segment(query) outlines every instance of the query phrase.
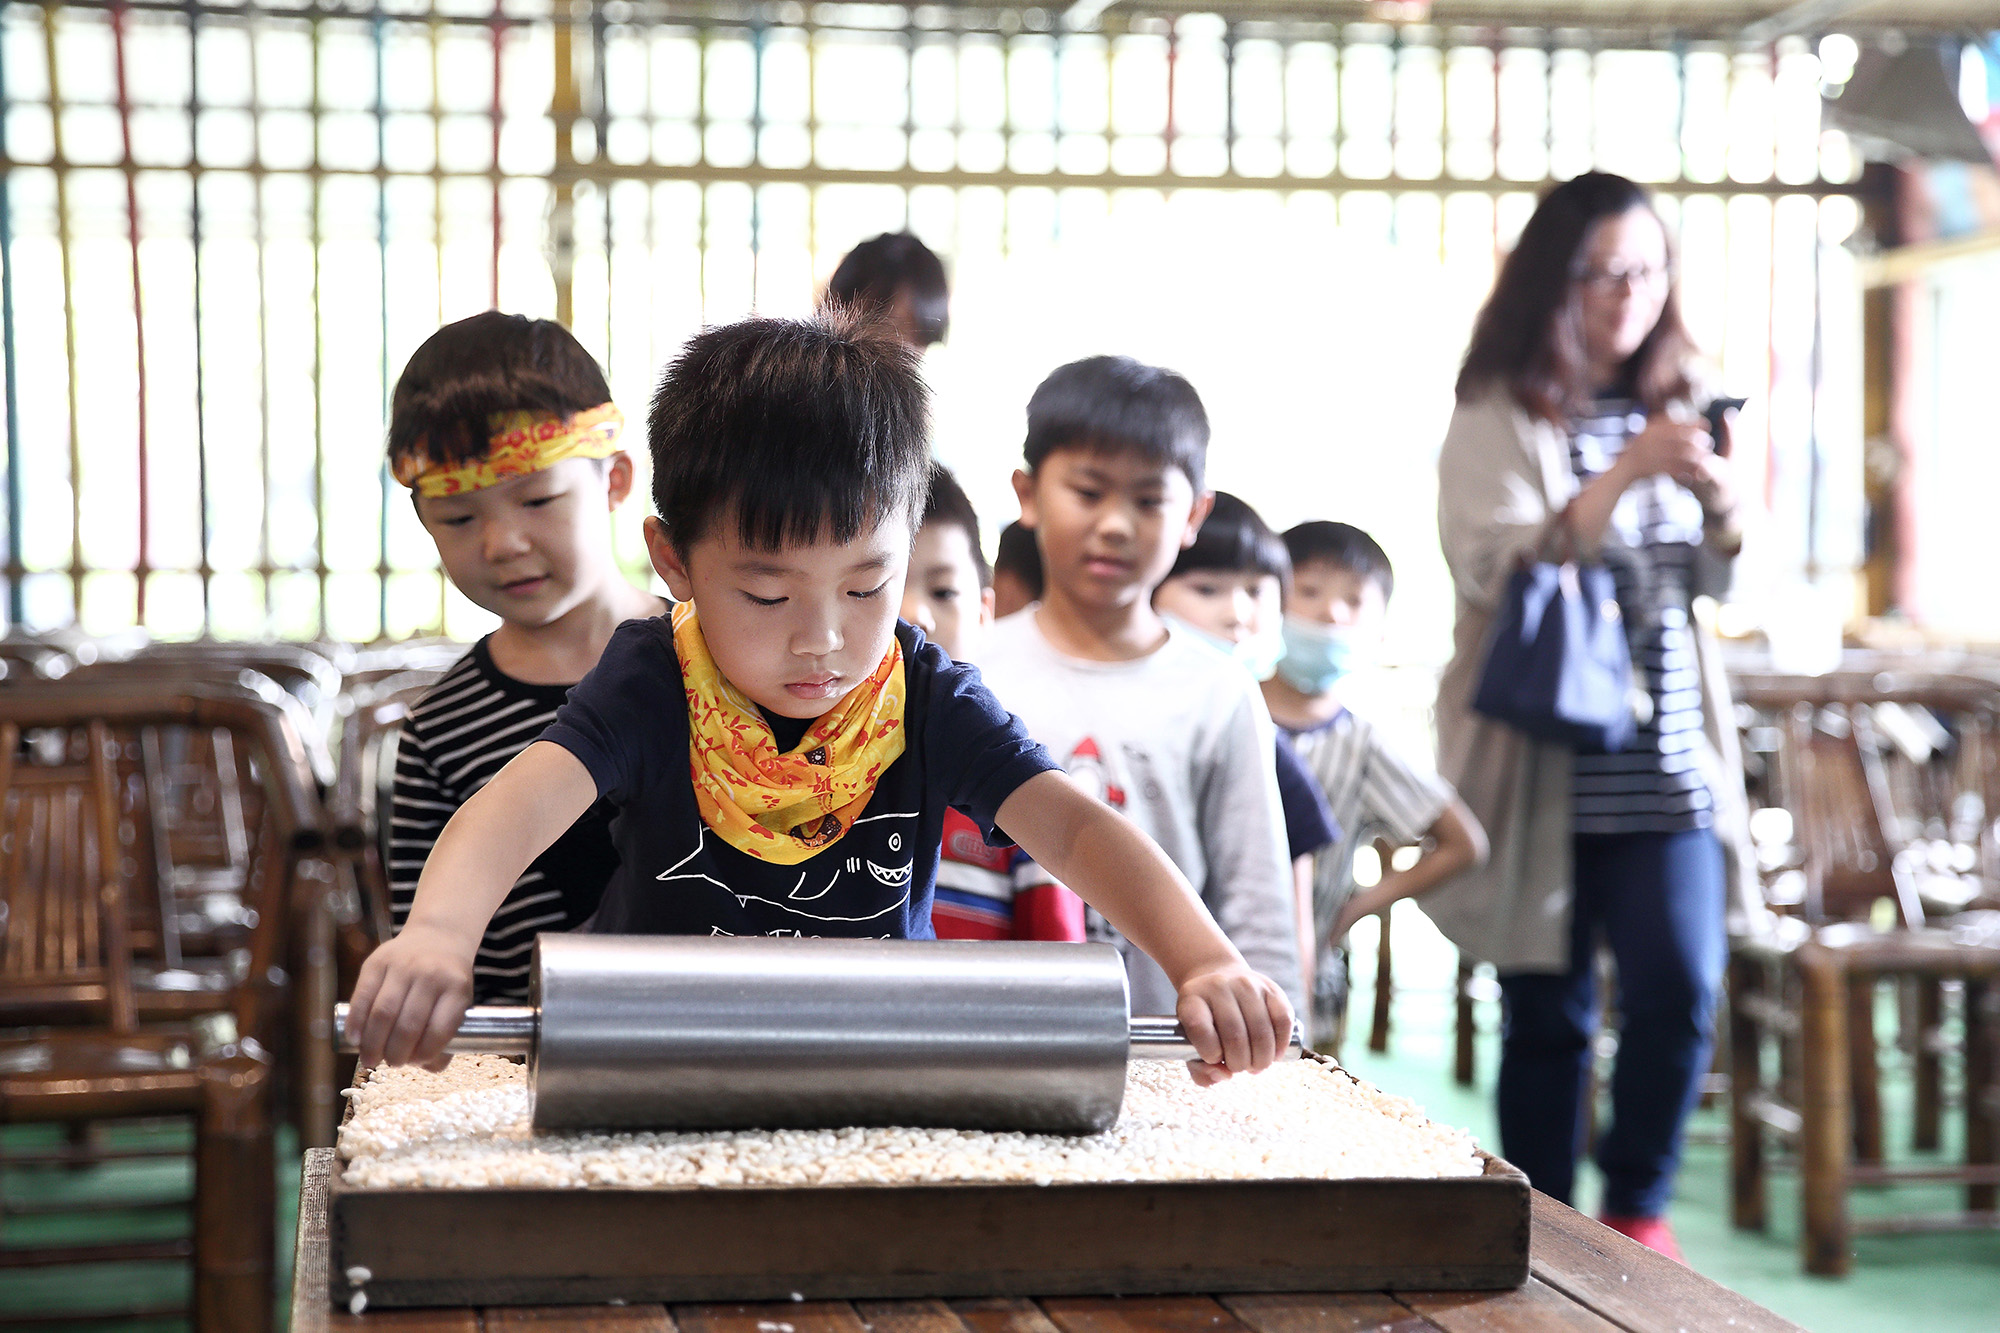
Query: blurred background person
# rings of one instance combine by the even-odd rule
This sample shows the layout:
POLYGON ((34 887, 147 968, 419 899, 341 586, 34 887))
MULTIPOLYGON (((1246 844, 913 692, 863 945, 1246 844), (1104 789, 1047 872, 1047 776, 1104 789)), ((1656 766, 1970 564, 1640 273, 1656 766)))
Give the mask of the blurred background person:
POLYGON ((1600 944, 1616 959, 1621 1033, 1608 1123, 1597 1143, 1604 1222, 1677 1259, 1680 1251, 1665 1220, 1685 1124, 1706 1072, 1724 956, 1725 839, 1745 819, 1742 775, 1718 762, 1719 729, 1736 725, 1719 673, 1705 673, 1692 599, 1725 592, 1741 541, 1733 469, 1698 417, 1693 346, 1679 316, 1669 236, 1645 190, 1620 176, 1591 172, 1549 190, 1522 232, 1476 322, 1456 388, 1458 402, 1439 456, 1439 530, 1456 591, 1455 652, 1441 682, 1436 710, 1441 767, 1493 838, 1490 861, 1427 899, 1426 911, 1462 949, 1497 966, 1505 1005, 1498 1105, 1503 1151, 1545 1193, 1569 1201, 1585 1122, 1583 1102, 1599 1015, 1594 963, 1600 944), (1495 610, 1515 569, 1554 548, 1611 567, 1642 700, 1637 737, 1618 754, 1583 754, 1535 739, 1471 712, 1495 610))

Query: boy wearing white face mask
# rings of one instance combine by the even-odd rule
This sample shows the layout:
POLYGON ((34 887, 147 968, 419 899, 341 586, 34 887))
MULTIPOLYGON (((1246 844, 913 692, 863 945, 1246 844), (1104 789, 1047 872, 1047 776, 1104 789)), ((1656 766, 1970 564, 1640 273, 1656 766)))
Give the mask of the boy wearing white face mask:
MULTIPOLYGON (((1153 592, 1153 605, 1164 617, 1239 662, 1259 683, 1269 680, 1284 650, 1280 626, 1292 565, 1286 546, 1247 502, 1231 494, 1219 491, 1191 546, 1182 550, 1166 580, 1153 592)), ((1312 991, 1314 867, 1316 854, 1337 842, 1341 834, 1317 782, 1282 730, 1274 739, 1277 779, 1293 875, 1301 947, 1302 979, 1308 994, 1312 991)))
POLYGON ((1337 1046, 1346 1004, 1347 974, 1344 938, 1353 924, 1404 899, 1418 896, 1487 857, 1485 831, 1452 789, 1427 766, 1412 763, 1390 746, 1376 728, 1341 703, 1339 680, 1370 661, 1380 648, 1394 573, 1385 552, 1368 534, 1348 524, 1318 521, 1298 525, 1283 535, 1293 569, 1281 628, 1284 654, 1263 690, 1270 713, 1318 781, 1343 835, 1317 856, 1313 898, 1315 957, 1312 996, 1313 1042, 1337 1046), (1417 861, 1403 870, 1385 868, 1378 883, 1358 892, 1352 875, 1355 850, 1378 839, 1422 848, 1417 861))

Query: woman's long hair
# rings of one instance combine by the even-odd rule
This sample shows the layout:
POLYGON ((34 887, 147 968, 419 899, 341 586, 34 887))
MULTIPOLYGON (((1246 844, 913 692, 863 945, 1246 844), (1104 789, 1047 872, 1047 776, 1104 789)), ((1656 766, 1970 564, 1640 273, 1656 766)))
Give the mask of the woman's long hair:
MULTIPOLYGON (((1478 316, 1455 389, 1461 401, 1503 384, 1529 413, 1560 425, 1582 409, 1600 386, 1590 385, 1579 311, 1578 266, 1595 225, 1639 207, 1657 215, 1647 191, 1632 181, 1610 173, 1590 172, 1553 187, 1542 199, 1501 268, 1492 292, 1478 316)), ((1693 352, 1672 280, 1658 322, 1618 373, 1618 387, 1655 412, 1691 390, 1686 366, 1693 352)))

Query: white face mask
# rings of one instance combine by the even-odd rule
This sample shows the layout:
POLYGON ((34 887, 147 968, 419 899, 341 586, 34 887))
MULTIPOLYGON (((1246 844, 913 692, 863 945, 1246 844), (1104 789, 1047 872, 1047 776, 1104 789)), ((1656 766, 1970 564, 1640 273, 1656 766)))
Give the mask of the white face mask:
POLYGON ((1213 646, 1244 667, 1259 682, 1270 678, 1276 670, 1285 650, 1283 639, 1277 633, 1264 633, 1239 642, 1233 642, 1171 614, 1165 617, 1178 630, 1186 632, 1213 646))

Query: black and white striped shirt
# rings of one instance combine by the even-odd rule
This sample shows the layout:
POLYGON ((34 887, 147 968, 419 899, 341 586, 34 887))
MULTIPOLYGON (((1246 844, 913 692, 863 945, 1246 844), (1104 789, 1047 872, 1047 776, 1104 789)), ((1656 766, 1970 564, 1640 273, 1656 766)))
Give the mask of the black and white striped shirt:
POLYGON ((1313 914, 1318 938, 1314 967, 1313 1022, 1314 1040, 1331 1039, 1345 1006, 1346 978, 1344 947, 1324 934, 1355 889, 1354 866, 1356 851, 1381 837, 1398 846, 1418 843, 1438 820, 1453 798, 1452 789, 1427 766, 1404 757, 1373 724, 1344 708, 1326 723, 1304 730, 1285 730, 1295 749, 1321 789, 1338 830, 1337 838, 1315 854, 1313 914))
MULTIPOLYGON (((1582 834, 1663 833, 1709 827, 1712 801, 1700 772, 1698 748, 1702 742, 1701 684, 1689 612, 1693 560, 1703 538, 1703 512, 1696 498, 1665 475, 1640 480, 1625 491, 1613 512, 1612 527, 1626 545, 1641 550, 1652 571, 1649 588, 1636 586, 1635 571, 1623 562, 1610 562, 1629 636, 1635 674, 1641 674, 1652 702, 1652 716, 1642 721, 1632 742, 1621 753, 1575 755, 1573 830, 1582 834)), ((1587 483, 1609 469, 1646 420, 1643 408, 1630 400, 1605 398, 1572 424, 1571 463, 1579 482, 1587 483)))
MULTIPOLYGON (((413 709, 398 741, 388 873, 393 923, 399 931, 408 917, 420 872, 442 828, 456 810, 545 729, 568 696, 570 686, 528 684, 497 670, 483 638, 443 676, 413 709)), ((611 835, 612 806, 600 800, 521 875, 488 925, 474 967, 475 1003, 526 1002, 534 936, 540 932, 573 930, 593 913, 619 860, 611 835)))

